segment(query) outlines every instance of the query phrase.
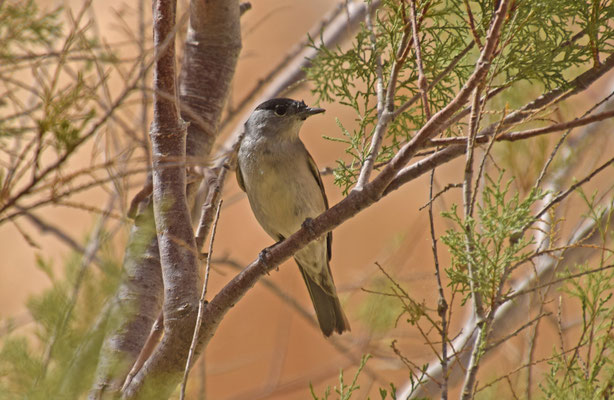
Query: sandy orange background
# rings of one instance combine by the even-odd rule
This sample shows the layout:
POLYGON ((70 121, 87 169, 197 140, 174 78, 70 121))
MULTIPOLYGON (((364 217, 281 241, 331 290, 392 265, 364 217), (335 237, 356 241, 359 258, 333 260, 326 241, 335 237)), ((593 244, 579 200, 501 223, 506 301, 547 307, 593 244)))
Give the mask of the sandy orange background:
MULTIPOLYGON (((332 265, 335 279, 352 326, 352 333, 335 339, 350 350, 354 361, 367 352, 376 356, 367 364, 380 381, 374 383, 366 373, 360 382, 366 390, 357 399, 366 398, 367 393, 378 399, 377 388, 391 382, 400 385, 407 379, 407 371, 389 347, 392 338, 399 338, 402 351, 419 365, 433 356, 414 329, 402 321, 397 329, 384 333, 370 333, 362 318, 370 313, 361 311, 368 295, 359 289, 373 287, 373 279, 382 277, 374 262, 378 262, 399 279, 416 299, 427 299, 427 305, 434 307, 435 285, 426 211, 417 211, 428 199, 428 176, 407 185, 335 230, 332 265)), ((210 399, 309 399, 308 385, 311 380, 320 396, 326 385, 336 385, 339 368, 348 369, 348 381, 355 370, 356 363, 340 352, 311 325, 259 283, 226 317, 206 352, 208 393, 210 399)), ((276 63, 317 23, 325 12, 336 6, 336 2, 322 0, 304 1, 254 0, 252 9, 242 19, 245 35, 231 101, 237 102, 276 63)), ((0 316, 28 320, 24 303, 28 297, 49 285, 48 278, 35 267, 36 253, 52 259, 59 272, 69 249, 50 235, 42 235, 25 221, 18 220, 19 225, 34 237, 41 250, 33 249, 10 223, 0 226, 0 316)), ((217 256, 227 255, 246 266, 260 250, 273 243, 255 221, 248 204, 232 178, 225 188, 225 199, 240 197, 236 202, 227 201, 222 210, 214 251, 217 256)), ((320 167, 333 166, 336 159, 343 156, 345 146, 322 139, 322 135, 339 135, 335 117, 348 126, 353 119, 352 111, 337 104, 321 104, 328 112, 307 121, 302 131, 302 138, 320 167)), ((83 211, 57 207, 48 207, 39 211, 49 221, 62 227, 77 239, 83 239, 92 227, 96 217, 83 211)), ((270 276, 271 280, 295 298, 311 313, 311 306, 307 292, 293 262, 288 262, 270 276)), ((95 16, 101 31, 110 43, 123 38, 114 20, 113 10, 124 9, 125 3, 121 0, 94 1, 95 16)), ((438 170, 437 179, 440 186, 461 181, 462 159, 438 170)), ((211 276, 209 293, 214 293, 236 272, 222 265, 211 276)), ((330 204, 335 204, 343 197, 329 175, 324 178, 330 204)), ((99 191, 93 190, 77 196, 74 200, 103 207, 99 191)), ((520 349, 511 345, 503 349, 500 365, 518 360, 520 349)), ((91 149, 86 146, 72 162, 89 163, 91 149)), ((302 88, 291 96, 313 104, 308 88, 302 88)), ((194 391, 199 387, 200 372, 196 369, 191 377, 194 391)), ((60 3, 69 8, 77 8, 82 2, 74 0, 60 3)), ((450 226, 438 218, 439 233, 450 226)), ((59 3, 40 1, 41 7, 52 7, 59 3)), ((445 198, 447 204, 458 198, 456 193, 445 198)), ((452 324, 459 325, 462 311, 452 324)), ((134 16, 127 14, 127 21, 134 21, 134 16)), ((118 245, 117 254, 123 254, 123 248, 118 245)), ((448 259, 441 250, 442 263, 448 259)))

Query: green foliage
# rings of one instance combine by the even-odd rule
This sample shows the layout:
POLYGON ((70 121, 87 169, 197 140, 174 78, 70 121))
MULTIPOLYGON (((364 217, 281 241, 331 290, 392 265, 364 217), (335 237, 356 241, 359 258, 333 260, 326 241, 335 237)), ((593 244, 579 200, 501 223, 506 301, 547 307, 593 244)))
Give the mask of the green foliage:
POLYGON ((390 387, 389 392, 388 389, 382 388, 379 389, 379 393, 381 397, 381 400, 385 400, 388 399, 388 395, 390 394, 390 398, 391 400, 395 400, 396 398, 396 393, 397 389, 394 384, 390 383, 389 387, 390 387))
POLYGON ((570 279, 564 291, 579 303, 582 311, 581 334, 576 350, 563 354, 556 349, 553 360, 549 362, 550 370, 540 386, 546 397, 556 399, 605 399, 611 392, 614 385, 614 364, 612 357, 614 350, 614 301, 611 294, 614 289, 614 273, 610 270, 590 273, 590 269, 586 264, 579 267, 579 272, 588 272, 584 277, 576 279, 570 279))
MULTIPOLYGON (((566 87, 566 81, 576 69, 597 57, 601 59, 613 52, 614 25, 610 23, 614 15, 612 0, 596 1, 559 0, 551 1, 515 0, 504 25, 490 75, 491 89, 503 85, 511 93, 522 91, 527 82, 545 88, 566 87)), ((377 120, 377 60, 380 58, 384 88, 388 86, 393 66, 405 27, 409 27, 409 1, 383 0, 373 19, 374 44, 368 26, 364 23, 349 48, 328 48, 312 39, 311 45, 321 51, 307 71, 307 76, 313 86, 313 92, 321 102, 336 102, 352 108, 355 113, 355 128, 348 129, 349 123, 338 121, 342 135, 328 138, 346 143, 346 159, 338 160, 334 182, 346 192, 355 183, 358 172, 368 154, 370 142, 377 120)), ((432 83, 461 52, 474 41, 474 32, 480 44, 484 43, 494 8, 495 0, 468 1, 476 28, 472 33, 465 0, 426 1, 418 1, 419 40, 422 51, 422 62, 427 82, 432 83)), ((411 106, 391 123, 375 163, 387 162, 402 144, 406 143, 425 122, 425 113, 418 99, 417 74, 413 44, 409 49, 400 71, 394 98, 395 108, 411 100, 411 106)), ((475 45, 447 75, 442 78, 429 92, 429 106, 433 114, 447 105, 472 73, 479 54, 475 45)), ((448 130, 445 135, 456 135, 463 126, 459 125, 448 130)))
POLYGON ((370 292, 383 293, 380 295, 373 295, 367 296, 361 305, 358 311, 358 317, 373 333, 381 333, 386 332, 393 328, 400 315, 404 310, 403 305, 399 300, 396 295, 392 295, 384 292, 388 287, 388 281, 377 280, 370 285, 370 292))
POLYGON ((94 108, 90 108, 86 112, 84 109, 93 106, 89 103, 95 100, 95 93, 90 91, 85 83, 81 74, 79 74, 75 83, 59 93, 46 93, 43 106, 44 111, 43 116, 38 122, 38 134, 41 138, 48 132, 52 133, 55 140, 55 147, 59 150, 70 151, 79 139, 80 134, 86 127, 89 122, 96 116, 96 112, 94 108))
MULTIPOLYGON (((352 382, 348 385, 344 382, 343 370, 340 370, 339 377, 339 387, 334 387, 334 392, 337 396, 336 399, 341 400, 349 400, 354 392, 355 392, 361 388, 357 383, 358 378, 360 374, 364 368, 367 362, 372 356, 368 354, 362 356, 360 364, 353 378, 352 382)), ((315 393, 313 386, 310 383, 310 392, 312 396, 313 400, 328 400, 331 393, 331 388, 327 387, 322 397, 318 397, 315 393)))
MULTIPOLYGON (((574 273, 585 273, 581 277, 567 279, 562 291, 580 306, 581 311, 580 332, 577 341, 571 344, 569 351, 561 352, 560 347, 553 350, 553 358, 549 363, 551 367, 540 386, 546 398, 555 399, 602 399, 610 397, 614 386, 614 272, 612 266, 614 252, 604 246, 600 256, 597 268, 584 264, 578 266, 574 273)), ((596 221, 607 221, 603 223, 598 222, 597 229, 603 243, 610 243, 614 237, 610 223, 611 215, 604 217, 604 208, 595 206, 595 195, 588 197, 580 190, 580 195, 585 201, 589 209, 588 217, 596 221)), ((568 276, 572 271, 567 271, 562 277, 568 276)))
POLYGON ((61 36, 61 25, 58 21, 58 16, 61 9, 59 8, 49 12, 41 13, 38 6, 34 0, 19 1, 20 0, 9 0, 0 2, 0 61, 5 62, 16 61, 16 57, 17 49, 22 50, 30 50, 34 47, 39 45, 50 46, 61 36))
MULTIPOLYGON (((369 142, 377 121, 376 98, 375 94, 377 78, 376 60, 380 58, 384 81, 388 82, 403 32, 404 3, 391 0, 382 1, 374 21, 376 42, 374 52, 369 30, 364 23, 349 49, 328 49, 312 40, 311 45, 319 49, 320 53, 307 73, 308 78, 314 85, 313 91, 320 101, 341 103, 355 110, 357 127, 350 132, 338 121, 343 137, 334 139, 347 144, 346 152, 350 157, 350 162, 339 160, 334 182, 346 191, 354 183, 361 166, 368 154, 369 142)), ((443 70, 450 55, 459 53, 467 44, 458 33, 460 21, 449 17, 453 14, 449 5, 439 2, 430 9, 428 26, 423 29, 428 33, 424 38, 424 69, 429 76, 435 76, 443 70)), ((386 140, 376 162, 386 162, 401 145, 411 137, 410 131, 424 123, 424 116, 418 107, 412 107, 389 125, 386 140)), ((466 79, 471 70, 464 62, 455 72, 455 76, 443 80, 434 88, 431 100, 434 108, 443 107, 453 96, 457 78, 466 79)), ((397 104, 404 103, 419 92, 415 84, 417 74, 409 55, 398 78, 398 90, 395 97, 397 104)))
POLYGON ((0 101, 0 139, 18 136, 31 140, 33 135, 39 144, 35 148, 37 158, 50 146, 60 153, 70 153, 86 129, 90 127, 101 103, 99 89, 105 84, 109 72, 106 67, 119 61, 109 48, 100 44, 83 20, 83 13, 79 14, 79 20, 71 20, 73 26, 67 28, 60 20, 61 8, 50 11, 40 10, 35 0, 19 1, 10 0, 0 2, 0 73, 5 88, 3 94, 8 95, 10 102, 0 101))
POLYGON ((450 285, 458 288, 460 292, 465 294, 465 299, 469 296, 470 280, 467 266, 472 265, 476 273, 474 285, 477 291, 481 293, 486 301, 493 302, 499 289, 513 266, 527 259, 530 253, 527 248, 532 242, 532 238, 516 237, 533 219, 530 207, 543 196, 536 190, 531 191, 524 200, 520 200, 518 193, 510 195, 509 190, 512 180, 503 185, 502 180, 502 172, 496 182, 489 176, 485 175, 485 186, 482 192, 482 204, 477 205, 477 218, 465 218, 459 214, 457 205, 452 205, 451 211, 442 213, 444 217, 454 222, 458 229, 448 229, 441 238, 453 257, 451 267, 445 270, 450 280, 450 285), (470 247, 466 239, 470 237, 470 247))
MULTIPOLYGON (((333 389, 335 395, 334 399, 341 400, 350 400, 354 394, 359 394, 360 387, 357 383, 358 378, 366 365, 367 361, 371 358, 371 355, 367 354, 361 358, 361 361, 351 383, 348 386, 344 381, 343 370, 340 370, 339 379, 339 387, 334 387, 332 390, 330 386, 326 388, 322 397, 320 397, 316 394, 312 384, 310 384, 310 392, 313 400, 333 400, 330 397, 333 389)), ((379 389, 380 400, 397 400, 397 387, 391 382, 388 387, 379 389)), ((418 384, 412 374, 409 379, 412 384, 418 384)), ((371 399, 369 396, 367 399, 371 399)))
POLYGON ((3 338, 0 350, 0 399, 26 398, 31 399, 76 399, 86 393, 90 386, 97 363, 98 353, 107 327, 111 322, 104 306, 111 294, 115 292, 119 278, 120 267, 111 257, 109 248, 99 254, 99 265, 82 265, 82 255, 73 254, 65 264, 65 273, 62 278, 56 278, 50 263, 39 258, 38 265, 51 278, 51 287, 40 294, 32 297, 27 304, 32 320, 34 337, 13 332, 3 338))

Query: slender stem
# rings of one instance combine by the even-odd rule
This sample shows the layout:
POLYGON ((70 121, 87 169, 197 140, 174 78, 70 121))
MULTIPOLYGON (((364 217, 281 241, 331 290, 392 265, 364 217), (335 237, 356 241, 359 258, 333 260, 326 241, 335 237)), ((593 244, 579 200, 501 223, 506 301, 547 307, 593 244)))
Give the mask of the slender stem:
POLYGON ((124 391, 130 384, 132 380, 140 370, 156 348, 162 336, 164 327, 164 313, 161 311, 151 328, 149 335, 143 345, 139 354, 130 371, 127 375, 121 390, 124 391))
MULTIPOLYGON (((458 54, 451 60, 447 67, 436 76, 428 85, 427 90, 430 91, 434 87, 454 69, 458 64, 469 52, 473 47, 475 43, 471 42, 458 54)), ((395 110, 393 113, 393 119, 394 119, 404 112, 408 110, 414 103, 420 99, 420 94, 418 93, 409 99, 395 110)))
MULTIPOLYGON (((609 166, 614 164, 614 156, 592 171, 586 176, 572 185, 566 190, 560 193, 554 197, 552 201, 545 206, 534 216, 534 221, 540 220, 538 219, 553 206, 561 201, 565 198, 571 193, 584 184, 589 181, 600 172, 607 168, 609 166)), ((529 228, 527 226, 525 229, 529 228)))
POLYGON ((204 244, 214 218, 214 211, 217 204, 219 203, 222 191, 226 181, 226 177, 229 170, 236 168, 236 155, 243 136, 241 135, 226 154, 219 164, 211 170, 217 171, 217 176, 209 186, 206 200, 204 204, 196 234, 196 245, 199 252, 204 244))
MULTIPOLYGON (((466 158, 463 185, 463 189, 465 245, 467 255, 469 260, 467 265, 471 291, 471 295, 473 302, 473 311, 478 322, 478 338, 481 339, 483 334, 484 307, 477 270, 478 267, 473 260, 474 249, 473 238, 473 226, 471 222, 473 214, 472 201, 473 161, 475 141, 474 141, 478 126, 480 110, 480 85, 475 88, 473 96, 471 117, 469 126, 470 130, 466 144, 466 158)), ((477 356, 477 346, 475 346, 472 355, 472 359, 477 356)), ((466 391, 467 386, 463 387, 466 391)), ((480 343, 479 339, 476 343, 480 343)))
POLYGON ((482 46, 482 45, 478 34, 475 25, 474 17, 469 4, 468 0, 464 0, 464 2, 466 9, 470 30, 472 34, 474 41, 478 46, 481 50, 482 46))
POLYGON ((379 118, 381 115, 385 105, 385 94, 383 72, 381 57, 381 52, 377 45, 377 40, 372 19, 376 11, 373 7, 372 2, 368 1, 367 4, 367 11, 365 17, 365 22, 368 30, 371 43, 371 48, 375 61, 376 83, 377 111, 379 118))
MULTIPOLYGON (((475 382, 480 363, 494 316, 496 310, 494 305, 486 317, 482 296, 479 287, 480 283, 477 278, 477 265, 472 261, 473 243, 472 226, 470 222, 473 213, 472 204, 471 187, 473 172, 473 154, 480 116, 480 93, 483 88, 484 82, 483 80, 474 88, 469 137, 467 141, 465 175, 463 186, 465 219, 466 250, 469 260, 468 270, 475 317, 476 317, 477 337, 473 347, 462 390, 461 399, 468 400, 473 397, 475 382)), ((501 1, 493 19, 491 28, 484 49, 485 51, 489 45, 494 54, 499 35, 494 36, 492 28, 496 25, 497 19, 504 18, 507 13, 509 1, 501 1)), ((500 20, 500 25, 504 22, 500 20)))
POLYGON ((430 119, 431 115, 427 92, 428 88, 428 84, 424 73, 421 48, 419 39, 416 15, 416 0, 411 0, 411 19, 412 35, 415 52, 417 68, 418 68, 418 85, 422 99, 423 107, 426 118, 430 119))
MULTIPOLYGON (((543 94, 520 109, 511 113, 504 119, 502 125, 499 121, 481 130, 475 140, 480 141, 483 136, 491 136, 500 126, 504 128, 524 121, 536 112, 546 106, 554 104, 564 100, 587 89, 593 83, 614 67, 614 55, 610 55, 598 70, 591 69, 579 75, 565 88, 557 88, 543 94)), ((432 167, 442 164, 463 154, 466 149, 465 139, 459 144, 447 147, 412 165, 400 168, 383 192, 384 196, 399 188, 405 183, 429 171, 432 167)), ((441 129, 449 126, 464 114, 464 109, 447 122, 441 129)), ((494 89, 496 93, 500 89, 494 89)), ((435 139, 428 139, 432 142, 435 139)))
POLYGON ((210 273, 211 261, 213 250, 213 245, 217 226, 223 201, 221 198, 218 203, 210 237, 208 252, 206 258, 206 265, 204 282, 199 302, 198 314, 193 336, 188 355, 181 385, 180 394, 180 400, 185 400, 185 393, 188 377, 195 351, 196 345, 198 339, 204 312, 207 303, 205 299, 208 283, 210 273))
POLYGON ((439 296, 437 310, 441 320, 441 359, 440 363, 442 371, 443 381, 441 385, 441 399, 446 400, 448 397, 448 357, 447 353, 448 345, 448 339, 447 335, 448 331, 447 318, 446 314, 448 309, 448 305, 446 301, 441 278, 437 246, 437 241, 434 228, 433 207, 433 187, 434 183, 435 169, 431 171, 429 190, 429 202, 428 211, 432 250, 439 296))
MULTIPOLYGON (((550 125, 545 127, 513 132, 509 132, 496 136, 496 141, 513 141, 524 140, 541 135, 579 127, 602 121, 607 119, 614 118, 614 110, 609 110, 590 116, 577 118, 573 120, 550 125)), ((433 146, 466 145, 468 137, 464 137, 436 138, 430 139, 429 144, 433 146)), ((475 142, 480 144, 487 143, 495 130, 488 129, 488 132, 482 132, 474 138, 475 142)))
MULTIPOLYGON (((369 181, 371 175, 388 125, 393 120, 394 102, 394 94, 396 90, 397 78, 404 63, 407 55, 406 49, 408 48, 409 36, 407 29, 405 29, 401 39, 395 60, 392 68, 391 75, 386 91, 384 92, 383 77, 378 73, 377 95, 378 107, 378 120, 372 136, 369 152, 360 171, 355 190, 362 190, 369 181)), ((367 13, 367 21, 370 23, 369 13, 367 13)), ((379 63, 381 67, 381 59, 379 63)), ((374 35, 372 40, 375 40, 374 35)))

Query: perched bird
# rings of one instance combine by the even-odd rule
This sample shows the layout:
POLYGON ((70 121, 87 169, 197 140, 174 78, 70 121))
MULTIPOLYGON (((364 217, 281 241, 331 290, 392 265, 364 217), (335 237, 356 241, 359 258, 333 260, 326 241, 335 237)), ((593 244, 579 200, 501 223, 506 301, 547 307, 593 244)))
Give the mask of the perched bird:
MULTIPOLYGON (((299 137, 299 131, 304 121, 310 116, 324 112, 324 109, 308 107, 304 102, 285 98, 276 98, 264 102, 255 109, 245 124, 245 132, 238 153, 237 179, 240 187, 246 192, 255 217, 263 228, 274 240, 281 241, 298 231, 306 219, 313 218, 328 209, 328 203, 316 164, 299 137)), ((350 330, 349 323, 340 305, 329 264, 331 253, 332 233, 314 241, 295 254, 294 258, 305 281, 323 334, 329 337, 334 330, 339 333, 350 330)))

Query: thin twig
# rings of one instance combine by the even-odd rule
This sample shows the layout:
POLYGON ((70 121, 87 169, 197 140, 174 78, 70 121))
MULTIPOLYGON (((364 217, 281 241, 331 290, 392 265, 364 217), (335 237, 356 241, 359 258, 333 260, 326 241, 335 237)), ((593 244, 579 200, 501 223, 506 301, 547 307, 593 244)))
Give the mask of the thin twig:
MULTIPOLYGON (((465 251, 469 256, 469 261, 467 266, 471 295, 473 306, 473 312, 477 318, 478 337, 482 338, 486 329, 484 317, 484 306, 477 276, 477 269, 472 256, 474 252, 473 233, 470 222, 473 216, 472 199, 471 189, 473 176, 473 157, 475 144, 474 140, 479 124, 479 117, 481 113, 480 95, 482 84, 479 84, 475 89, 473 95, 472 108, 470 122, 470 130, 467 142, 465 167, 464 171, 463 188, 464 220, 465 251)), ((463 387, 463 397, 472 389, 473 385, 472 377, 474 379, 476 372, 471 369, 467 372, 465 383, 463 387)), ((475 359, 474 355, 477 347, 482 345, 479 340, 475 342, 471 360, 475 359)), ((478 362, 470 362, 470 366, 477 370, 478 362)))
POLYGON ((564 282, 584 276, 609 270, 614 269, 614 264, 610 264, 605 266, 593 269, 571 274, 566 275, 560 278, 555 279, 543 284, 534 286, 526 289, 515 291, 508 295, 503 299, 506 301, 513 300, 521 296, 546 288, 557 285, 564 282))
MULTIPOLYGON (((367 2, 367 11, 365 15, 365 23, 368 30, 371 43, 371 51, 375 60, 376 86, 377 110, 378 117, 380 118, 385 106, 385 94, 383 72, 381 57, 381 49, 378 48, 375 30, 372 19, 377 11, 371 2, 367 2)), ((377 16, 375 16, 376 20, 377 16)))
POLYGON ((147 159, 146 165, 150 167, 151 161, 150 152, 148 146, 148 128, 147 124, 148 120, 148 93, 146 83, 147 85, 147 66, 145 60, 145 43, 146 39, 145 28, 145 0, 138 0, 138 42, 140 53, 140 60, 139 64, 141 79, 141 89, 140 94, 141 98, 140 117, 140 127, 142 135, 141 140, 139 141, 147 159))
POLYGON ((198 339, 204 311, 207 303, 205 299, 208 283, 210 273, 211 261, 213 250, 213 246, 218 220, 219 222, 220 210, 224 199, 220 199, 217 208, 210 236, 209 247, 206 258, 206 265, 204 281, 199 303, 198 315, 196 321, 194 332, 187 359, 180 391, 180 399, 185 400, 185 391, 189 372, 194 354, 195 349, 198 339))
MULTIPOLYGON (((582 179, 573 184, 566 190, 560 193, 556 196, 534 216, 534 221, 538 221, 540 217, 552 207, 564 199, 579 187, 591 180, 592 178, 612 164, 614 164, 614 156, 592 171, 586 176, 582 179)), ((523 231, 527 229, 529 225, 523 229, 523 231)))
MULTIPOLYGON (((491 311, 486 317, 482 296, 477 278, 477 266, 470 260, 468 266, 468 272, 473 303, 473 311, 476 317, 477 337, 472 350, 462 389, 461 400, 467 400, 473 397, 477 373, 483 353, 483 347, 486 343, 491 327, 491 323, 494 318, 495 306, 491 307, 491 311)), ((463 183, 463 187, 465 245, 467 254, 473 254, 473 234, 470 222, 473 214, 471 188, 473 173, 473 153, 475 145, 474 140, 477 134, 481 112, 481 104, 480 93, 484 89, 485 81, 480 81, 473 90, 473 99, 470 122, 470 130, 467 142, 465 170, 465 177, 463 183)), ((493 18, 484 50, 490 47, 493 54, 499 40, 499 35, 493 35, 493 28, 497 19, 502 23, 501 18, 505 18, 510 1, 502 0, 493 18)))
POLYGON ((475 23, 472 11, 470 6, 468 2, 468 0, 464 0, 464 2, 466 9, 470 31, 473 37, 474 41, 478 46, 478 48, 482 49, 482 45, 478 34, 475 25, 475 23))
MULTIPOLYGON (((45 233, 50 232, 63 242, 65 243, 75 251, 83 255, 86 253, 86 249, 78 243, 76 241, 60 228, 49 223, 43 220, 28 210, 24 209, 19 209, 23 212, 23 216, 32 222, 41 232, 45 233)), ((100 265, 99 257, 94 256, 93 261, 100 265)))
MULTIPOLYGON (((522 122, 539 110, 564 100, 585 90, 608 71, 614 68, 614 55, 610 55, 604 62, 601 69, 595 70, 588 70, 579 75, 571 82, 569 86, 556 88, 540 96, 536 99, 528 103, 520 109, 509 114, 503 121, 503 128, 522 122)), ((429 171, 436 165, 440 165, 463 154, 466 147, 461 144, 447 147, 412 165, 399 169, 394 178, 383 192, 384 196, 399 188, 405 183, 429 171)), ((479 132, 476 140, 493 134, 501 122, 497 122, 479 132)), ((442 129, 447 127, 470 110, 465 109, 452 118, 442 129)), ((492 90, 498 93, 500 88, 492 90)))
POLYGON ((196 247, 200 252, 204 244, 214 218, 214 214, 215 206, 219 201, 224 186, 226 181, 226 177, 229 170, 236 168, 236 157, 239 145, 240 145, 243 135, 240 135, 232 147, 212 170, 215 174, 208 184, 207 198, 203 205, 201 215, 195 237, 196 243, 196 247))
MULTIPOLYGON (((486 161, 490 155, 495 142, 495 139, 499 130, 498 130, 492 135, 485 152, 479 166, 477 176, 475 180, 475 184, 473 189, 473 193, 471 201, 471 207, 470 205, 471 210, 475 210, 475 203, 477 199, 480 183, 483 177, 484 170, 486 165, 486 161)), ((499 128, 500 129, 504 118, 501 118, 499 128)), ((484 105, 482 103, 481 109, 484 105)))
MULTIPOLYGON (((432 80, 428 86, 427 90, 429 91, 433 88, 455 68, 458 64, 469 52, 474 46, 474 42, 471 42, 458 54, 452 59, 446 68, 442 71, 432 80)), ((420 94, 418 93, 409 99, 404 103, 394 110, 393 115, 393 119, 397 118, 401 114, 409 109, 414 103, 420 99, 420 94)))
MULTIPOLYGON (((378 74, 378 89, 377 93, 378 111, 378 120, 372 136, 368 154, 365 159, 359 174, 355 188, 358 191, 362 190, 369 181, 371 175, 386 131, 389 123, 393 120, 394 102, 394 95, 396 91, 397 78, 404 63, 407 55, 406 50, 409 44, 409 34, 407 29, 405 29, 400 41, 399 47, 392 67, 390 79, 385 94, 383 90, 383 76, 379 85, 380 79, 378 74)), ((376 40, 373 36, 372 40, 376 40)), ((375 48, 375 41, 373 45, 375 48)))
MULTIPOLYGON (((570 127, 562 136, 557 143, 553 149, 550 155, 541 171, 539 176, 534 185, 534 188, 538 188, 543 180, 550 165, 554 159, 554 158, 572 130, 570 127)), ((598 108, 603 106, 603 109, 607 105, 614 95, 614 90, 610 94, 587 110, 580 118, 583 118, 589 115, 598 108)), ((572 152, 569 152, 567 157, 571 157, 572 152)), ((586 135, 587 129, 582 132, 586 135)))
POLYGON ((416 15, 416 0, 411 0, 411 4, 410 8, 411 12, 411 24, 413 43, 415 51, 416 63, 418 71, 418 86, 422 100, 424 112, 427 120, 431 118, 431 113, 427 94, 428 84, 425 76, 423 67, 421 47, 418 33, 418 29, 416 15))
MULTIPOLYGON (((72 313, 76 305, 81 288, 87 271, 101 245, 101 236, 107 217, 104 215, 99 218, 92 232, 92 236, 83 254, 78 272, 68 300, 68 303, 61 318, 55 328, 52 336, 45 350, 41 364, 41 374, 37 377, 35 385, 43 379, 47 373, 47 369, 57 342, 63 334, 72 316, 72 313)), ((110 211, 113 207, 115 198, 111 198, 106 208, 110 211)))
MULTIPOLYGON (((565 130, 583 126, 608 119, 614 118, 614 110, 610 110, 591 116, 579 118, 569 121, 550 125, 546 127, 532 129, 521 131, 505 133, 496 137, 495 141, 511 141, 524 140, 541 135, 565 130)), ((467 141, 467 137, 453 137, 449 138, 435 138, 430 140, 430 144, 434 146, 441 146, 462 144, 463 146, 467 141)), ((478 143, 488 143, 493 132, 489 132, 489 135, 481 134, 474 139, 478 143)))
POLYGON ((429 190, 429 198, 428 211, 431 240, 431 244, 434 262, 435 272, 439 295, 437 311, 441 321, 441 359, 440 363, 442 371, 443 382, 441 384, 441 399, 446 400, 448 397, 448 357, 447 353, 448 345, 448 330, 447 317, 448 305, 446 301, 441 278, 437 246, 437 238, 435 234, 433 212, 433 191, 435 168, 431 172, 429 190))
POLYGON ((125 379, 121 389, 122 392, 128 387, 133 379, 154 351, 160 340, 164 331, 164 315, 161 311, 152 326, 149 334, 142 347, 140 352, 131 369, 125 379))
POLYGON ((517 328, 512 332, 494 342, 489 343, 485 347, 483 351, 486 352, 496 348, 513 337, 517 336, 521 332, 525 329, 532 325, 536 323, 545 316, 551 315, 550 311, 545 313, 541 313, 537 316, 517 328))
POLYGON ((430 206, 432 202, 445 193, 451 189, 456 188, 462 188, 462 183, 451 183, 447 185, 441 190, 433 196, 430 196, 429 201, 417 209, 420 211, 430 206))
MULTIPOLYGON (((225 129, 234 118, 242 113, 249 105, 268 98, 275 97, 292 85, 304 78, 305 68, 311 64, 311 60, 317 55, 317 49, 307 48, 310 42, 308 38, 296 44, 280 62, 273 66, 265 76, 259 79, 252 89, 238 103, 232 107, 232 113, 226 116, 220 125, 220 130, 225 129)), ((334 46, 344 37, 347 31, 354 28, 363 18, 366 12, 366 5, 353 1, 347 7, 342 3, 319 21, 309 32, 310 37, 322 36, 323 40, 323 45, 327 47, 334 46), (344 10, 349 14, 349 19, 341 15, 344 10)), ((380 0, 372 1, 374 7, 378 7, 380 0)), ((238 129, 234 129, 237 136, 242 126, 241 122, 238 129)), ((231 137, 225 144, 233 143, 235 139, 231 137)))

